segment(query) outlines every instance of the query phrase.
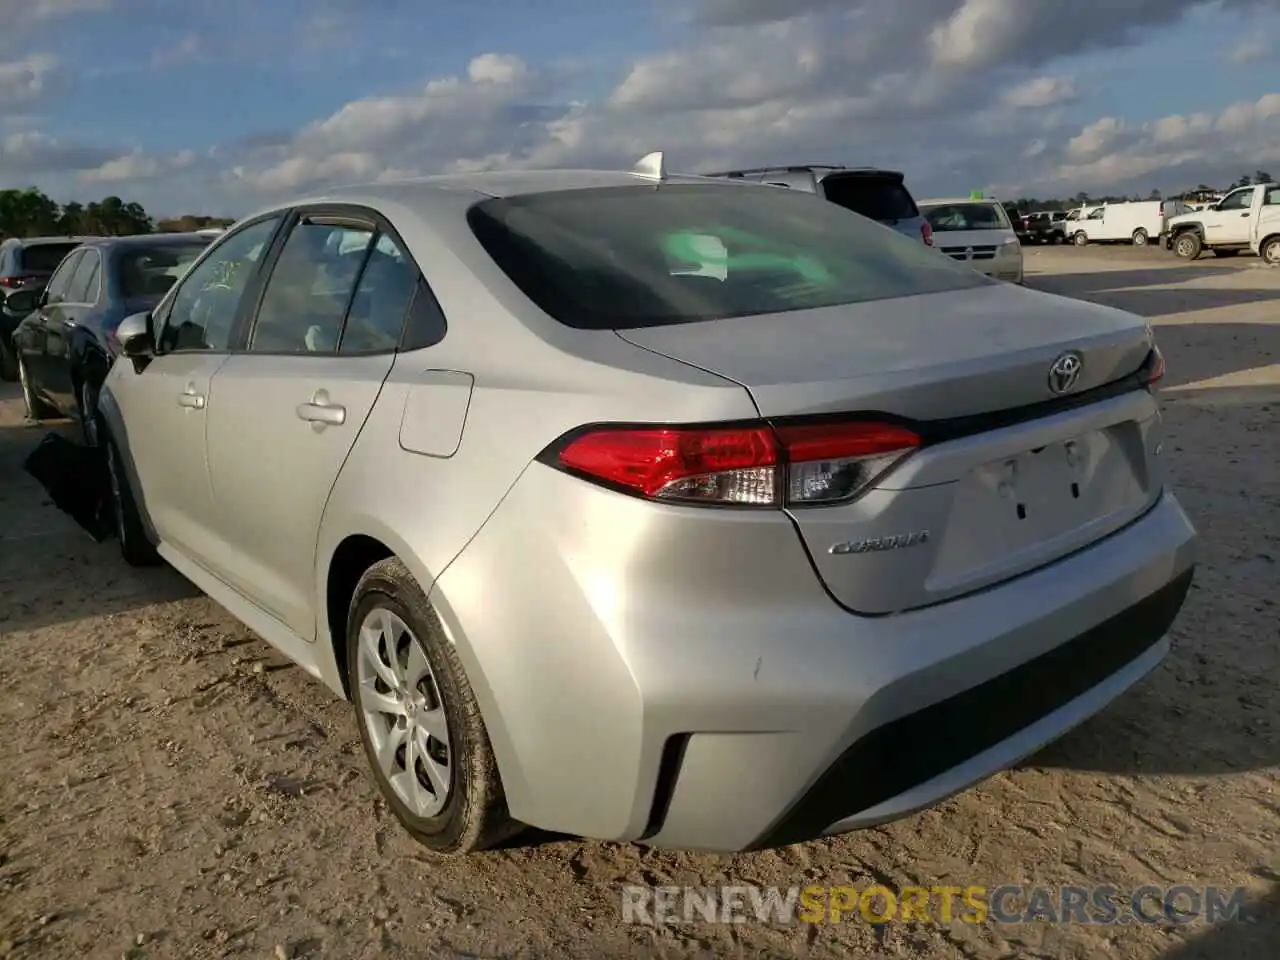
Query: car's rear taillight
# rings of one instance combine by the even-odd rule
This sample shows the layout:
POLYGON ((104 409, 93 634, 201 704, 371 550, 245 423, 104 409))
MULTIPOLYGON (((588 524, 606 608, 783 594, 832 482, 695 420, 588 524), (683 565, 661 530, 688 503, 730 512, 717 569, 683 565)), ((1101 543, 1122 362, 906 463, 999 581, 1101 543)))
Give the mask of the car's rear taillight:
POLYGON ((920 444, 920 438, 907 428, 878 422, 846 421, 772 426, 764 423, 716 427, 599 426, 576 432, 548 449, 541 459, 559 469, 621 491, 661 501, 725 506, 766 507, 821 505, 847 501, 861 492, 920 444))
POLYGON ((1165 376, 1165 362, 1162 354, 1157 346, 1153 346, 1142 369, 1142 376, 1145 383, 1149 386, 1154 386, 1165 376))
POLYGON ((926 220, 924 220, 921 225, 921 238, 926 245, 933 246, 933 231, 930 223, 926 220))
POLYGON ((0 277, 0 287, 11 290, 17 289, 29 282, 38 278, 33 276, 15 276, 11 277, 0 277))

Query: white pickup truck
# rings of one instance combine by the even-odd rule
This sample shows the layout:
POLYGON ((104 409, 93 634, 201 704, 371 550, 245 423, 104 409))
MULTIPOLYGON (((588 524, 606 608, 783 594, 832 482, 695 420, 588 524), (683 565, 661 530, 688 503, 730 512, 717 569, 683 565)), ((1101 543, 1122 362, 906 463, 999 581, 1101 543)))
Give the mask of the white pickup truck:
POLYGON ((1183 259, 1194 260, 1205 250, 1212 250, 1216 256, 1231 256, 1252 248, 1270 262, 1280 262, 1280 247, 1276 243, 1280 230, 1280 184, 1268 183, 1239 188, 1228 193, 1219 201, 1202 210, 1168 218, 1161 240, 1164 247, 1183 259))

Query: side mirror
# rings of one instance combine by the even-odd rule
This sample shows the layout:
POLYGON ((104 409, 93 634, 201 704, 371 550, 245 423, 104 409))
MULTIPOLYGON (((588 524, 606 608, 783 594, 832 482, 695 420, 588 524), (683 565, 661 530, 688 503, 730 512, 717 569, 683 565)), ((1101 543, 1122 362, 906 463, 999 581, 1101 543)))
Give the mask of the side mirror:
POLYGON ((41 294, 36 291, 28 289, 19 289, 9 294, 4 301, 4 309, 12 314, 25 316, 37 309, 40 304, 41 294))
POLYGON ((141 312, 126 317, 116 329, 115 336, 120 345, 122 355, 134 359, 149 357, 154 353, 149 312, 141 312))

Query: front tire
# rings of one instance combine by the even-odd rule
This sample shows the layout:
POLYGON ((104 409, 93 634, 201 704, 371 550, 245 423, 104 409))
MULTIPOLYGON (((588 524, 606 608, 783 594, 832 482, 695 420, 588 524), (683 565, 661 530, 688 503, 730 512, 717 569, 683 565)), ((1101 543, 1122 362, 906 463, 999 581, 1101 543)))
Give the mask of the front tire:
POLYGON ((147 535, 124 465, 122 456, 115 441, 107 437, 102 447, 107 463, 116 533, 122 556, 128 565, 140 567, 157 565, 162 560, 147 535))
POLYGON ((1148 243, 1148 235, 1144 228, 1138 228, 1133 233, 1131 238, 1132 244, 1136 247, 1145 247, 1148 243))
POLYGON ((1084 231, 1079 231, 1073 235, 1073 242, 1075 246, 1084 247, 1089 243, 1087 235, 1084 231))
POLYGON ((1199 234, 1192 231, 1188 231, 1178 235, 1173 242, 1174 253, 1180 258, 1190 261, 1199 257, 1203 249, 1203 244, 1199 234))
POLYGON ((359 731, 375 784, 402 826, 421 844, 440 855, 457 856, 488 849, 522 829, 510 818, 494 755, 477 703, 455 649, 417 581, 398 558, 389 558, 367 569, 356 587, 347 622, 347 666, 350 692, 359 731))

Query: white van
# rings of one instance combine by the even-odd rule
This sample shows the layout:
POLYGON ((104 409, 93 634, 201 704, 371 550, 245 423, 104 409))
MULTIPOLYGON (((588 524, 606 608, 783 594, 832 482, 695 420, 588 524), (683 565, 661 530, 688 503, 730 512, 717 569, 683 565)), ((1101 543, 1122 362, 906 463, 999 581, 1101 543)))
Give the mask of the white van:
POLYGON ((1127 242, 1137 246, 1144 246, 1153 238, 1159 238, 1164 231, 1166 218, 1166 203, 1162 201, 1141 201, 1137 202, 1109 203, 1095 209, 1068 225, 1068 236, 1078 247, 1093 242, 1127 242))

